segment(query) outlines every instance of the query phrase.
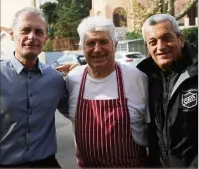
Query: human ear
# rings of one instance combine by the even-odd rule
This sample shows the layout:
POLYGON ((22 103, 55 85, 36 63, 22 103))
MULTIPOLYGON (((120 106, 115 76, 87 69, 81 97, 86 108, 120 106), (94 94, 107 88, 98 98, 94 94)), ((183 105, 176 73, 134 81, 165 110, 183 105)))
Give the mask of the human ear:
POLYGON ((9 30, 11 31, 9 32, 11 40, 14 41, 14 31, 13 30, 9 30))
POLYGON ((115 44, 115 48, 117 48, 118 41, 116 41, 115 44))
POLYGON ((179 38, 179 42, 182 49, 184 46, 184 38, 182 34, 180 34, 178 38, 179 38))
POLYGON ((49 38, 49 34, 47 34, 45 40, 45 44, 46 42, 49 38))

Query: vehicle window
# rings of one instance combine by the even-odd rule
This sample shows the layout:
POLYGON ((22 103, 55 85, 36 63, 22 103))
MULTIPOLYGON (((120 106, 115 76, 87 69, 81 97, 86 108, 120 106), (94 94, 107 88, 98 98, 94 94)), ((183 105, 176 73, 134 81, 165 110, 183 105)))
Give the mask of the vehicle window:
POLYGON ((129 58, 143 58, 143 55, 141 54, 127 54, 126 57, 129 58))
POLYGON ((86 60, 84 56, 85 55, 79 54, 77 55, 77 59, 80 65, 84 65, 87 64, 86 60))
POLYGON ((57 62, 70 62, 75 60, 76 56, 74 55, 69 54, 65 55, 58 59, 57 62))

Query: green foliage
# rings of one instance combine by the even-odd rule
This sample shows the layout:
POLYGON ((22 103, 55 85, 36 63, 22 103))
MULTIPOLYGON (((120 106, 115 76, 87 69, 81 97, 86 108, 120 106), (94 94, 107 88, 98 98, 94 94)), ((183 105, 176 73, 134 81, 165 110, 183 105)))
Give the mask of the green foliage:
POLYGON ((60 5, 58 4, 59 9, 57 13, 58 18, 56 24, 54 26, 55 30, 55 34, 60 37, 69 38, 74 37, 78 37, 77 33, 77 29, 78 25, 80 22, 80 13, 78 8, 77 7, 76 2, 77 1, 73 0, 72 1, 70 5, 66 4, 64 5, 60 5))
POLYGON ((56 9, 56 5, 58 4, 55 3, 47 2, 40 6, 40 10, 41 8, 42 10, 45 14, 47 18, 49 25, 53 24, 53 22, 54 24, 57 18, 56 9))
POLYGON ((56 22, 58 15, 57 17, 56 8, 57 4, 55 3, 47 2, 40 6, 41 9, 44 13, 45 14, 48 21, 49 27, 49 35, 50 39, 53 39, 54 37, 54 30, 53 26, 56 22))
POLYGON ((80 14, 80 18, 82 19, 88 16, 89 16, 89 9, 90 11, 89 7, 90 3, 89 5, 89 0, 76 0, 76 5, 79 10, 80 14))
POLYGON ((142 37, 142 35, 141 30, 136 30, 138 31, 127 32, 126 35, 126 40, 130 40, 143 38, 142 37))
POLYGON ((50 25, 49 30, 50 38, 52 39, 56 36, 64 38, 71 38, 78 37, 77 32, 77 27, 81 20, 89 15, 89 11, 88 0, 57 0, 58 3, 53 3, 49 2, 45 3, 42 5, 40 7, 47 17, 48 21, 50 25))
POLYGON ((182 33, 184 37, 185 41, 187 41, 193 44, 194 45, 198 46, 198 27, 192 27, 190 28, 186 28, 182 30, 182 33))
POLYGON ((43 51, 48 52, 52 52, 53 50, 53 41, 49 39, 48 39, 45 45, 44 46, 43 51))

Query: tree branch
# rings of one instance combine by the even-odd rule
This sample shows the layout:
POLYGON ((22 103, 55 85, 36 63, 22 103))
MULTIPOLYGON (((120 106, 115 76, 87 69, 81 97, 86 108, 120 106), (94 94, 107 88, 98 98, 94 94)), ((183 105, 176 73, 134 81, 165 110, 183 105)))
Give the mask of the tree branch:
POLYGON ((178 20, 180 19, 187 14, 198 1, 199 0, 190 0, 186 7, 185 6, 184 10, 183 10, 178 14, 179 15, 175 17, 177 21, 178 20))

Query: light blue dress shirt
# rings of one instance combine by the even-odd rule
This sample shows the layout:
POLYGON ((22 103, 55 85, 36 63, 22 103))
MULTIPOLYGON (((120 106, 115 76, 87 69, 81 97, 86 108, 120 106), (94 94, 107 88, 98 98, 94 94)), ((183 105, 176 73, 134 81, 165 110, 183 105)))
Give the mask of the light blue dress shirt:
POLYGON ((56 71, 49 66, 38 62, 37 64, 37 68, 30 70, 25 70, 22 64, 13 56, 11 59, 5 60, 0 62, 0 104, 1 108, 0 119, 0 165, 6 165, 19 164, 31 161, 40 160, 55 154, 57 150, 55 122, 55 112, 57 107, 66 116, 68 112, 68 95, 66 91, 65 82, 62 76, 56 71))

